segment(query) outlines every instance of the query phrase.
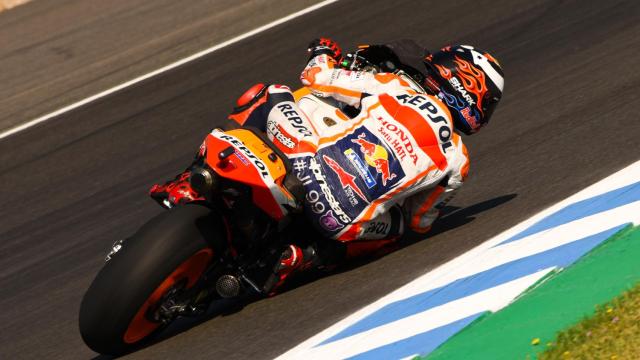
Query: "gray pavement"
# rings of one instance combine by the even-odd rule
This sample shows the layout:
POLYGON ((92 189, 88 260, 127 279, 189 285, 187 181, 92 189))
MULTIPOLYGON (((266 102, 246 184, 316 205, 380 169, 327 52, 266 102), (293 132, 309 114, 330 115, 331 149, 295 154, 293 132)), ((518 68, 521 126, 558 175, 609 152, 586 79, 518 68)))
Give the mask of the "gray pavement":
POLYGON ((314 4, 321 0, 247 0, 243 1, 223 0, 191 0, 187 1, 165 0, 59 0, 55 1, 36 1, 0 14, 0 128, 0 132, 134 78, 314 4))

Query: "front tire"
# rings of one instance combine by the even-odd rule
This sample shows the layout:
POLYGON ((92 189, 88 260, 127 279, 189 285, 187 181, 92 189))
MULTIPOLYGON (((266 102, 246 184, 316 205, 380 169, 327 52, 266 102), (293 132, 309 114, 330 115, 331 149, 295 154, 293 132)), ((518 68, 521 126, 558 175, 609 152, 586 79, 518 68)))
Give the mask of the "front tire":
POLYGON ((156 304, 172 289, 178 286, 189 288, 193 286, 213 260, 212 241, 220 241, 224 228, 219 217, 206 207, 195 205, 187 205, 164 212, 147 222, 137 233, 123 243, 122 247, 100 271, 87 291, 81 303, 79 321, 80 330, 83 340, 92 350, 103 354, 118 355, 131 351, 162 327, 162 322, 153 319, 150 314, 156 304))

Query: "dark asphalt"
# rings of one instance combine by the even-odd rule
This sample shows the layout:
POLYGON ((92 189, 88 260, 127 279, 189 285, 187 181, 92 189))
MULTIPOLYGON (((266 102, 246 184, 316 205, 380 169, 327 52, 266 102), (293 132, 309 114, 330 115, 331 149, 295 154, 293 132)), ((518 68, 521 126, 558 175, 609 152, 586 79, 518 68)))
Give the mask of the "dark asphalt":
POLYGON ((36 1, 0 14, 0 127, 0 132, 139 76, 316 3, 320 0, 192 0, 186 1, 164 0, 58 0, 54 1, 36 1))
POLYGON ((272 358, 408 281, 602 178, 638 160, 640 131, 635 110, 640 104, 640 73, 637 68, 640 3, 636 1, 470 1, 432 3, 404 1, 368 1, 365 9, 362 2, 345 0, 283 25, 0 142, 0 220, 0 344, 1 358, 88 358, 96 355, 83 345, 77 329, 77 315, 81 297, 101 265, 110 243, 129 234, 160 209, 145 195, 149 186, 182 170, 208 129, 222 120, 237 95, 256 81, 282 82, 296 86, 298 74, 306 59, 306 42, 319 35, 333 36, 347 47, 363 42, 381 42, 402 37, 416 38, 433 49, 449 43, 468 43, 490 50, 504 66, 506 77, 505 96, 490 125, 480 133, 465 139, 472 159, 472 177, 452 204, 460 209, 445 217, 433 236, 371 263, 309 283, 278 296, 247 305, 243 310, 211 319, 130 356, 134 358, 247 359, 272 358))

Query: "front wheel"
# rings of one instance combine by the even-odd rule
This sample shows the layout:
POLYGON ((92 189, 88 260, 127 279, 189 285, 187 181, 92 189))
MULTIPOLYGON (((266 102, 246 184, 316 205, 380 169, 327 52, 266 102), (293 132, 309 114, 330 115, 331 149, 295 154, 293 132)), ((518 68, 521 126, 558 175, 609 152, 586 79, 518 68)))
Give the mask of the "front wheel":
POLYGON ((109 260, 98 274, 84 296, 81 304, 79 320, 80 331, 83 339, 90 348, 98 353, 116 355, 129 352, 168 322, 158 318, 158 309, 175 291, 183 291, 193 287, 215 258, 210 244, 223 238, 224 232, 221 219, 205 207, 196 205, 187 205, 163 213, 150 220, 134 235, 123 243, 121 249, 109 260))

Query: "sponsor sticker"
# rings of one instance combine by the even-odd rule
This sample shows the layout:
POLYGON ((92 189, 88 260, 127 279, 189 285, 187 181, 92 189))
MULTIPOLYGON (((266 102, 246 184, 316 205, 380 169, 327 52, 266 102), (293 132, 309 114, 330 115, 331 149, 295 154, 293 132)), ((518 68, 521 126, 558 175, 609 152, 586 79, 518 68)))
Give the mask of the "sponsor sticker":
POLYGON ((412 96, 407 94, 396 95, 396 98, 401 101, 403 105, 411 106, 432 123, 437 129, 436 134, 438 135, 443 153, 446 153, 447 148, 452 146, 451 138, 452 134, 449 123, 442 113, 434 103, 433 101, 421 95, 412 96))
POLYGON ((236 149, 234 151, 235 156, 241 161, 244 166, 248 166, 249 164, 249 162, 247 158, 240 152, 236 149))
POLYGON ((380 221, 378 221, 368 222, 363 233, 364 234, 386 235, 388 234, 390 226, 390 224, 386 222, 380 221))
POLYGON ((344 153, 347 158, 355 168, 358 174, 366 184, 367 188, 371 188, 377 184, 374 177, 369 170, 368 166, 353 149, 350 148, 344 151, 344 153))
POLYGON ((450 83, 458 93, 460 93, 467 102, 471 105, 475 105, 475 101, 474 100, 468 93, 457 78, 453 77, 449 79, 450 83))
MULTIPOLYGON (((235 147, 234 153, 243 155, 251 161, 259 172, 262 178, 269 178, 270 174, 266 165, 248 148, 238 139, 232 136, 225 133, 215 131, 211 133, 211 134, 221 139, 226 141, 231 144, 235 147)), ((243 161, 242 160, 241 156, 238 157, 243 161)))
POLYGON ((390 122, 379 117, 380 124, 381 124, 378 130, 383 137, 393 149, 400 160, 404 160, 408 156, 416 166, 418 159, 418 157, 412 140, 406 132, 395 123, 390 122))
POLYGON ((360 152, 364 155, 364 159, 367 164, 375 169, 377 173, 381 175, 383 186, 386 186, 388 181, 395 179, 398 175, 390 171, 389 160, 389 155, 386 149, 382 146, 366 140, 366 134, 361 132, 356 139, 351 139, 351 142, 360 146, 360 152))
POLYGON ((271 135, 283 145, 292 150, 295 146, 295 142, 287 136, 283 134, 279 126, 274 120, 267 120, 267 132, 271 135))
POLYGON ((330 207, 334 212, 337 219, 342 223, 346 224, 351 222, 351 218, 345 213, 340 204, 333 194, 330 187, 327 182, 326 179, 322 173, 321 166, 314 157, 309 158, 309 163, 308 167, 314 177, 316 182, 330 207))
POLYGON ((328 211, 328 212, 321 216, 320 215, 319 221, 320 225, 325 229, 331 232, 337 231, 345 227, 334 217, 332 209, 328 211))
POLYGON ((295 110, 291 104, 292 103, 285 103, 287 102, 276 105, 276 109, 280 110, 287 120, 301 135, 305 137, 312 136, 312 132, 304 123, 302 116, 295 110))
POLYGON ((355 180, 355 176, 346 171, 344 168, 339 165, 339 163, 332 158, 326 155, 323 155, 323 160, 332 170, 337 176, 343 189, 347 195, 351 204, 355 206, 359 203, 356 198, 356 195, 361 199, 366 202, 368 202, 366 196, 358 186, 355 180))

